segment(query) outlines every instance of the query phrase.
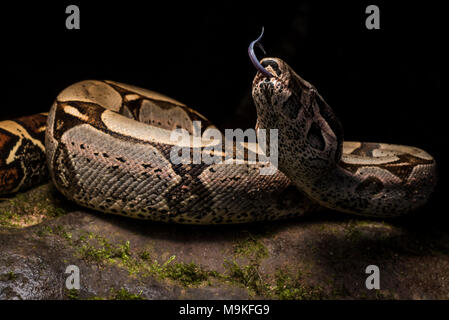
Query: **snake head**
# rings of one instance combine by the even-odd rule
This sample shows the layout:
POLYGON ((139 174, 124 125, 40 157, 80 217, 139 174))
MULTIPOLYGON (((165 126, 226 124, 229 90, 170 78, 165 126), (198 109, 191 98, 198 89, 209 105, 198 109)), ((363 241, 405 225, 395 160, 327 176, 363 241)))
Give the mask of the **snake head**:
POLYGON ((258 119, 258 128, 269 129, 278 129, 279 167, 282 171, 290 171, 297 173, 316 175, 323 172, 328 168, 334 167, 340 160, 342 151, 343 134, 342 127, 332 110, 318 93, 315 87, 295 73, 291 67, 279 58, 265 58, 259 63, 273 76, 269 77, 260 71, 256 75, 253 82, 252 93, 256 107, 258 119))
POLYGON ((277 117, 285 117, 293 120, 298 114, 301 96, 299 94, 303 91, 308 89, 307 86, 308 83, 304 82, 303 88, 301 91, 297 90, 290 90, 289 88, 291 81, 292 71, 286 63, 280 59, 276 58, 263 58, 259 64, 267 71, 265 72, 258 71, 254 79, 252 91, 253 97, 256 103, 256 107, 261 116, 265 115, 267 110, 280 111, 277 117), (272 76, 268 78, 267 73, 271 74, 272 76))

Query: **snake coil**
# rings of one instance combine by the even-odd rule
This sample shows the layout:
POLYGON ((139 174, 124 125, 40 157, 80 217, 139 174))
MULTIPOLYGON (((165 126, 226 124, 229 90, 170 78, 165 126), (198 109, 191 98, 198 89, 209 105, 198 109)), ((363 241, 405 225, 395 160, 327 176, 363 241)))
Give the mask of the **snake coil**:
MULTIPOLYGON (((210 154, 210 142, 207 138, 208 130, 216 128, 204 116, 173 99, 152 91, 116 82, 89 80, 73 84, 59 94, 49 112, 26 117, 0 122, 0 194, 13 193, 43 182, 49 174, 57 189, 68 198, 83 206, 104 212, 151 220, 192 224, 220 224, 272 220, 296 216, 325 207, 345 212, 382 217, 402 215, 425 204, 436 183, 436 165, 434 159, 423 150, 413 147, 380 143, 350 142, 343 141, 343 131, 340 123, 331 109, 313 86, 298 75, 283 61, 277 58, 266 58, 259 62, 255 57, 253 48, 262 35, 249 47, 250 58, 258 70, 253 82, 252 92, 258 116, 257 129, 278 129, 279 169, 272 175, 260 175, 258 170, 271 164, 261 161, 232 161, 210 164, 175 164, 170 161, 170 151, 180 143, 171 140, 172 129, 183 128, 191 135, 195 133, 194 121, 201 121, 199 153, 210 154)), ((260 153, 257 143, 241 143, 245 154, 260 153)))

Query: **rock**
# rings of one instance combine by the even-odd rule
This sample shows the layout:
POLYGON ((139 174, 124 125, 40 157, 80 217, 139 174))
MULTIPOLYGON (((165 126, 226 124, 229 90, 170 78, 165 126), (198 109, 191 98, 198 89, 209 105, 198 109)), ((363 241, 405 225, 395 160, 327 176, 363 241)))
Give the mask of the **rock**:
POLYGON ((435 226, 422 226, 417 218, 382 221, 356 217, 332 212, 315 213, 307 217, 276 222, 222 226, 192 226, 157 223, 104 214, 87 210, 66 201, 48 184, 0 203, 0 299, 248 299, 252 298, 271 299, 380 299, 449 299, 449 235, 435 226), (380 270, 380 290, 368 290, 365 285, 367 265, 377 265, 380 270), (70 265, 78 266, 80 273, 80 290, 66 290, 66 268, 70 265))

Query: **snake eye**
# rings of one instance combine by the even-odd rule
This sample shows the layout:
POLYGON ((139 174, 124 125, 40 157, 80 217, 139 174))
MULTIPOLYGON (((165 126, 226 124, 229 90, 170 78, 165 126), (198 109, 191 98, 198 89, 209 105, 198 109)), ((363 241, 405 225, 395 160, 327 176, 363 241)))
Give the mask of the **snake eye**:
POLYGON ((275 60, 268 59, 264 59, 261 63, 261 65, 265 68, 267 68, 269 66, 274 70, 279 77, 281 75, 281 71, 278 64, 275 60))

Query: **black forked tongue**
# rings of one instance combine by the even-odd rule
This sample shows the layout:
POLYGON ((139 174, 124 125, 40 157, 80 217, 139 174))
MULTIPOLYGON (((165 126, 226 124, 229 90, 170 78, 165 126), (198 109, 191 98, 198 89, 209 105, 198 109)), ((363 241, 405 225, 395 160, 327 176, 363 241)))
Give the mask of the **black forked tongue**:
POLYGON ((277 62, 273 60, 269 59, 266 59, 262 61, 261 65, 265 68, 267 68, 269 66, 275 71, 278 76, 282 75, 281 74, 281 71, 277 62))

